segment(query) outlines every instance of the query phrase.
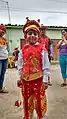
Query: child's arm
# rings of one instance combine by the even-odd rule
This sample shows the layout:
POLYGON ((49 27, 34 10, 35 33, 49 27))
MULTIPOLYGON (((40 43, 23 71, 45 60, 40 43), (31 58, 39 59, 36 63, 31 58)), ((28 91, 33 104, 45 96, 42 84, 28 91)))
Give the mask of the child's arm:
POLYGON ((43 82, 46 84, 48 84, 48 78, 50 75, 50 65, 48 57, 48 53, 47 52, 43 50, 42 53, 42 64, 43 76, 43 82))
POLYGON ((20 53, 18 55, 18 68, 19 78, 17 82, 17 86, 20 87, 21 87, 22 83, 21 78, 22 80, 22 74, 23 62, 23 58, 22 51, 20 51, 20 53))
POLYGON ((20 78, 22 77, 22 73, 23 63, 23 55, 21 50, 20 53, 18 55, 18 70, 20 78))

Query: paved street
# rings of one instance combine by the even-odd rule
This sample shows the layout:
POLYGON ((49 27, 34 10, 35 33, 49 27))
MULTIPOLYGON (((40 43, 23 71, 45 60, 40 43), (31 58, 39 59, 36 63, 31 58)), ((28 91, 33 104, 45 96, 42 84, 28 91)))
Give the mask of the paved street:
MULTIPOLYGON (((47 113, 48 115, 48 119, 67 119, 67 86, 65 87, 61 87, 60 85, 62 82, 62 78, 60 73, 60 69, 58 65, 52 65, 51 68, 52 84, 53 84, 52 87, 49 87, 46 92, 47 93, 48 103, 48 109, 47 113)), ((18 98, 18 89, 16 85, 16 80, 19 79, 18 75, 18 71, 15 69, 7 69, 7 71, 5 77, 5 81, 4 85, 9 92, 8 94, 0 94, 0 119, 22 119, 23 111, 23 105, 19 106, 21 107, 16 107, 14 103, 15 103, 15 102, 18 98)), ((34 114, 34 119, 36 119, 35 116, 34 114)))

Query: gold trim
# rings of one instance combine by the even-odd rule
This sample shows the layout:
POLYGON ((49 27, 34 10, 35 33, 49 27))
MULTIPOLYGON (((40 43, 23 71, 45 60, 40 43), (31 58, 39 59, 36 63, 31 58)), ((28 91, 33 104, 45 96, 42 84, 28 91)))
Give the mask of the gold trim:
POLYGON ((36 25, 31 25, 27 27, 26 26, 25 31, 31 28, 37 28, 35 29, 39 30, 36 25))
POLYGON ((28 77, 23 76, 23 79, 27 81, 35 80, 43 76, 42 73, 43 72, 37 72, 39 73, 30 74, 30 76, 28 77))

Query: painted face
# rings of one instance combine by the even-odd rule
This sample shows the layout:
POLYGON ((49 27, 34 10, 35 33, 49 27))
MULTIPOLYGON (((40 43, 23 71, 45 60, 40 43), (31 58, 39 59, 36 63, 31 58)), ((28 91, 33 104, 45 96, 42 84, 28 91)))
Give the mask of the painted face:
POLYGON ((0 30, 0 37, 2 37, 5 33, 5 31, 1 29, 0 30))
POLYGON ((38 33, 36 31, 32 30, 31 30, 27 32, 27 38, 28 42, 32 45, 36 43, 38 40, 38 33))

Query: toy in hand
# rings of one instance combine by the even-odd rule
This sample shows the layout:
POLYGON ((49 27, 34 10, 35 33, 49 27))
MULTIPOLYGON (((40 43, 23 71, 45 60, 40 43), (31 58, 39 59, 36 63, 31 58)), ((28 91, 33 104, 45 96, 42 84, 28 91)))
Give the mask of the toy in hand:
POLYGON ((20 81, 22 80, 18 80, 17 84, 18 88, 18 98, 15 102, 15 106, 19 107, 21 104, 22 103, 20 95, 21 89, 19 88, 20 86, 20 81))
POLYGON ((15 101, 15 106, 19 107, 20 106, 22 102, 18 100, 15 101))

